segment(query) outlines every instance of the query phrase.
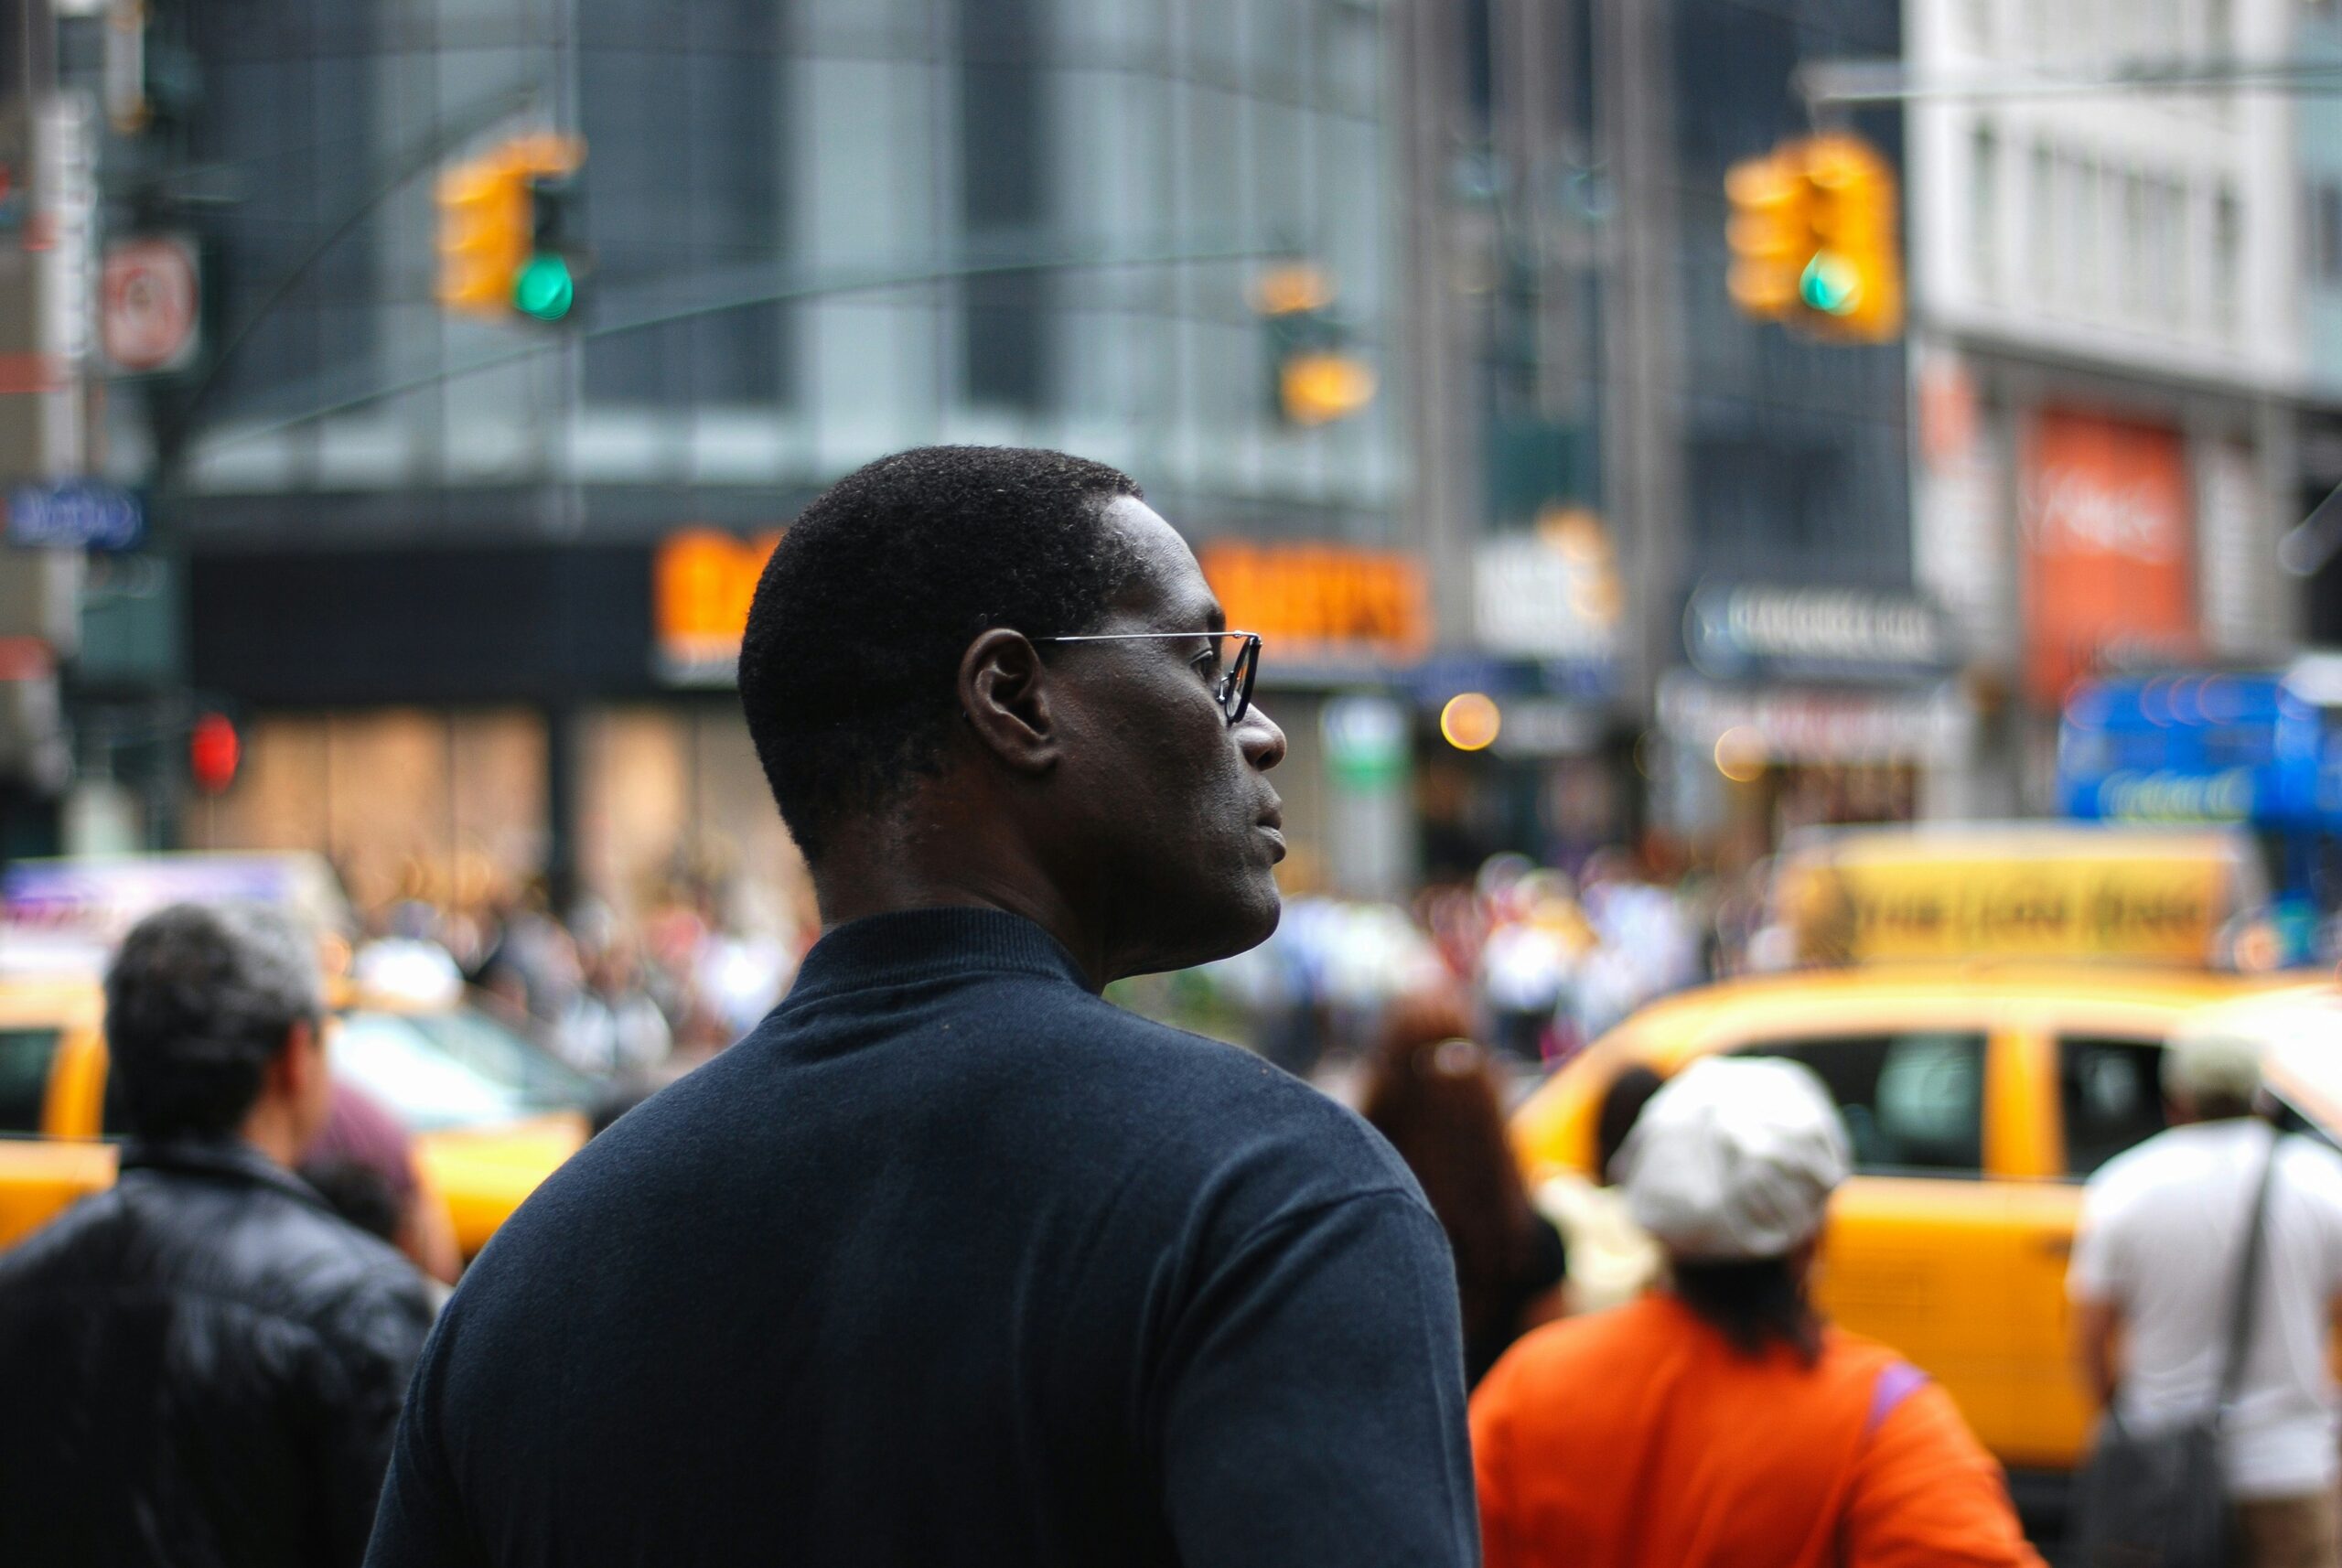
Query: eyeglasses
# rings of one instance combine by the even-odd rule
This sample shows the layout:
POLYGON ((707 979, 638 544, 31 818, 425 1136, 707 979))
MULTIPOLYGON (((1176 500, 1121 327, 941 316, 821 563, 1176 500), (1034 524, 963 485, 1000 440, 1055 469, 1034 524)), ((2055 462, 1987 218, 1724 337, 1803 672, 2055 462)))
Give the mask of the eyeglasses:
POLYGON ((1218 632, 1171 632, 1113 634, 1092 634, 1032 638, 1027 640, 1037 643, 1069 643, 1202 638, 1212 644, 1214 662, 1220 672, 1214 687, 1216 697, 1230 727, 1241 721, 1249 710, 1262 639, 1259 634, 1238 631, 1218 632), (1238 644, 1230 654, 1230 643, 1238 644))

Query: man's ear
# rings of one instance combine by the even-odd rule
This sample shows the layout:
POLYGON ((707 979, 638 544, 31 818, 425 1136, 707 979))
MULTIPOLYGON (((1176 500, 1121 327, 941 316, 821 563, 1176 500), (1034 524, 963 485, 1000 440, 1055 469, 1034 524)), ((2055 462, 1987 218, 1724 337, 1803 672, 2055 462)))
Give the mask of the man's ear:
POLYGON ((283 1047, 270 1058, 264 1072, 267 1086, 299 1100, 313 1077, 324 1075, 328 1069, 324 1053, 311 1048, 317 1038, 317 1026, 307 1019, 297 1019, 288 1027, 283 1047))
POLYGON ((1014 770, 1035 774, 1047 771, 1058 760, 1059 740, 1050 701, 1050 672, 1031 642, 1019 631, 995 628, 976 638, 964 651, 958 674, 958 693, 962 713, 979 745, 1014 770))

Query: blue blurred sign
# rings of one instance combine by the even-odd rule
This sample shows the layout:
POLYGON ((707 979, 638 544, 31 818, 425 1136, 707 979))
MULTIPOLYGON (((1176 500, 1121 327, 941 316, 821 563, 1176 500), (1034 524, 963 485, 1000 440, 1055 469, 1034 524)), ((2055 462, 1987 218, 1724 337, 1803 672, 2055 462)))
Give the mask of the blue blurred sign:
POLYGON ((145 538, 145 516, 138 496, 120 487, 91 481, 68 481, 17 487, 8 496, 6 539, 18 546, 84 548, 112 553, 134 549, 145 538))
POLYGON ((2081 688, 2068 703, 2059 737, 2059 789, 2065 814, 2074 818, 2142 822, 2225 822, 2269 824, 2315 822, 2323 815, 2315 797, 2323 727, 2317 710, 2289 693, 2279 676, 2270 672, 2208 671, 2099 681, 2081 688))

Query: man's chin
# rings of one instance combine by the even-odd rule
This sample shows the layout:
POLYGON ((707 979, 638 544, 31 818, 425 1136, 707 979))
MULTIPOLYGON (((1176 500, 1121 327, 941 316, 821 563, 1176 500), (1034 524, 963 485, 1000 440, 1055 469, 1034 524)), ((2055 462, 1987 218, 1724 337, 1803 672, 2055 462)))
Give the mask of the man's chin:
POLYGON ((1281 896, 1273 877, 1264 868, 1255 879, 1249 879, 1234 897, 1216 901, 1211 916, 1198 920, 1185 940, 1167 940, 1126 971, 1125 974, 1158 973, 1189 968, 1247 952, 1269 939, 1279 924, 1282 912, 1281 896))

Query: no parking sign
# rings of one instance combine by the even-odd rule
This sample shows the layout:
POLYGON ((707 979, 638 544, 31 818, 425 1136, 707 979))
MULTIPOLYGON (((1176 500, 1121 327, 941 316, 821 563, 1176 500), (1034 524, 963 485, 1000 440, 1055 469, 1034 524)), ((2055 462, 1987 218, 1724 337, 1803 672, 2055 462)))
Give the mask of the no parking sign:
POLYGON ((177 370, 193 359, 199 339, 199 275, 193 241, 180 236, 153 236, 126 241, 107 250, 102 275, 101 338, 105 357, 116 371, 135 375, 177 370))

